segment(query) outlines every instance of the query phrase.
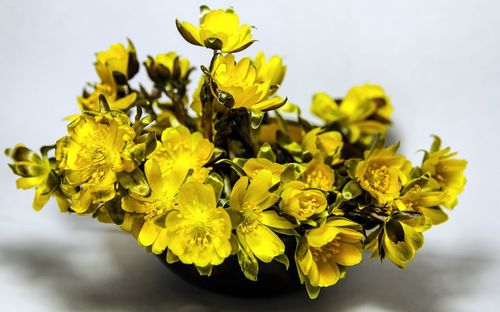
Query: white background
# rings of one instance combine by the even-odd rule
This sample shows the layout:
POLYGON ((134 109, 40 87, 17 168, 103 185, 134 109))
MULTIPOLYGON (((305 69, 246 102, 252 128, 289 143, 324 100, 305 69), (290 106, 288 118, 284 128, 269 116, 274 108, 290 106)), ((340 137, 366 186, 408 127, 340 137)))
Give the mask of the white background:
MULTIPOLYGON (((134 41, 140 58, 173 50, 190 59, 194 65, 206 64, 211 52, 185 43, 175 29, 174 18, 196 22, 199 5, 205 3, 215 8, 233 5, 244 23, 257 26, 253 36, 260 41, 241 54, 253 56, 259 50, 283 56, 289 69, 280 93, 307 110, 313 93, 322 90, 340 98, 353 85, 369 82, 381 84, 390 96, 395 108, 392 136, 401 140, 401 152, 414 161, 421 160, 417 150, 431 145, 431 134, 439 134, 443 141, 470 162, 466 172, 468 183, 457 208, 450 213, 450 221, 426 233, 426 245, 406 270, 395 269, 389 262, 366 261, 351 270, 346 280, 322 293, 314 303, 302 293, 269 301, 225 298, 193 288, 173 276, 153 257, 137 247, 133 239, 113 228, 81 217, 59 214, 53 201, 39 214, 31 210, 32 191, 17 191, 5 157, 0 160, 0 311, 64 311, 68 310, 131 311, 158 309, 169 311, 231 311, 278 310, 297 311, 469 311, 492 310, 500 304, 497 288, 500 275, 500 260, 498 227, 500 218, 499 182, 500 54, 500 2, 483 0, 367 1, 134 1, 12 1, 0 0, 0 149, 22 142, 32 148, 53 142, 65 133, 64 117, 78 112, 76 97, 86 82, 98 80, 93 68, 94 53, 129 37, 134 41)), ((133 81, 145 80, 144 72, 133 81)))

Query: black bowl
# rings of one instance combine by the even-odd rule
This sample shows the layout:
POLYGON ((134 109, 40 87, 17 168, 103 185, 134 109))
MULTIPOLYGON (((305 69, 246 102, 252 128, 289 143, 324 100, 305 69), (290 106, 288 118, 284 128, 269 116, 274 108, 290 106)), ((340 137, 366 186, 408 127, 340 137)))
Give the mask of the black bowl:
POLYGON ((200 276, 194 265, 186 265, 180 262, 169 264, 165 262, 165 255, 158 256, 175 274, 196 287, 202 288, 220 294, 238 297, 271 297, 299 291, 304 288, 300 283, 294 258, 295 240, 287 237, 283 239, 286 247, 286 253, 291 263, 287 271, 284 265, 275 261, 268 263, 259 262, 259 266, 258 281, 252 281, 247 279, 241 270, 236 256, 229 256, 220 266, 214 266, 212 272, 211 276, 200 276))

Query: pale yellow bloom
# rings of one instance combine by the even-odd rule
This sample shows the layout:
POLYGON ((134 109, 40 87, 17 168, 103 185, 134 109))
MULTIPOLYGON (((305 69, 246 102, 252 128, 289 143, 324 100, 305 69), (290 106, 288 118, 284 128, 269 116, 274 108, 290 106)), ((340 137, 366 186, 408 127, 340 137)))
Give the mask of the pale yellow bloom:
POLYGON ((397 212, 386 218, 383 226, 374 234, 370 243, 366 245, 366 249, 372 250, 372 256, 379 256, 382 258, 387 258, 397 266, 403 268, 414 258, 416 253, 423 245, 424 241, 423 232, 431 227, 432 221, 423 215, 413 213, 397 212))
POLYGON ((68 125, 69 136, 63 138, 57 143, 56 155, 60 169, 64 171, 65 183, 71 186, 81 186, 80 191, 72 196, 72 203, 71 208, 78 213, 85 213, 92 203, 96 204, 108 201, 115 196, 116 173, 123 171, 132 171, 136 166, 137 162, 141 160, 141 150, 137 149, 134 143, 135 133, 129 123, 128 117, 124 114, 117 112, 103 114, 91 115, 83 114, 68 125))
POLYGON ((278 108, 287 101, 279 96, 269 97, 271 93, 271 80, 261 81, 257 81, 257 71, 250 58, 246 57, 236 63, 233 54, 224 55, 217 56, 213 65, 212 77, 217 87, 218 92, 215 96, 220 100, 221 96, 220 91, 232 96, 230 101, 226 99, 226 104, 232 108, 238 108, 242 107, 258 111, 266 111, 278 108))
POLYGON ((349 129, 351 143, 360 140, 364 143, 369 143, 372 139, 373 135, 380 134, 385 134, 390 123, 390 117, 393 109, 390 101, 382 88, 377 85, 368 84, 352 87, 339 105, 332 97, 325 93, 318 93, 314 95, 311 109, 312 113, 328 123, 339 122, 349 129))
POLYGON ((217 207, 216 197, 213 188, 209 185, 205 185, 200 183, 193 182, 184 184, 181 188, 179 196, 179 203, 175 210, 168 214, 165 222, 166 234, 166 243, 170 251, 174 254, 185 264, 191 264, 203 268, 208 266, 221 264, 231 253, 231 245, 230 240, 232 227, 229 215, 222 207, 217 207))
POLYGON ((20 189, 26 189, 35 188, 35 196, 33 202, 33 208, 38 211, 47 203, 51 196, 54 196, 61 211, 66 211, 69 205, 66 199, 59 189, 59 179, 54 170, 57 164, 51 159, 45 155, 40 156, 21 144, 17 144, 13 149, 6 149, 4 153, 14 161, 9 166, 15 174, 21 176, 16 181, 16 187, 20 189))
POLYGON ((383 204, 393 200, 398 196, 402 185, 400 178, 402 175, 402 169, 406 162, 405 156, 395 155, 398 146, 390 146, 386 148, 377 149, 357 165, 355 172, 356 179, 362 188, 369 192, 379 203, 383 204))
POLYGON ((275 91, 282 83, 286 72, 286 66, 284 66, 281 57, 274 55, 266 62, 264 53, 261 51, 255 56, 254 64, 256 68, 257 74, 256 81, 261 82, 270 82, 271 87, 276 86, 274 87, 275 91))
POLYGON ((272 180, 273 184, 278 183, 281 179, 281 175, 286 167, 281 164, 273 162, 265 158, 252 158, 247 160, 243 166, 243 169, 249 177, 253 178, 259 173, 264 170, 269 170, 272 174, 272 180))
POLYGON ((324 131, 320 128, 315 128, 305 134, 302 139, 302 148, 313 155, 320 154, 326 159, 328 158, 331 165, 341 163, 341 154, 343 146, 343 142, 341 133, 334 131, 324 131))
POLYGON ((306 231, 305 236, 301 240, 297 249, 295 256, 297 263, 297 268, 302 281, 306 286, 310 296, 315 299, 319 292, 319 287, 327 287, 336 284, 342 275, 342 267, 352 266, 361 262, 362 258, 362 247, 361 240, 365 237, 359 231, 362 226, 352 221, 344 218, 336 217, 324 223, 320 227, 306 231))
POLYGON ((450 148, 446 148, 444 149, 439 149, 426 154, 426 156, 422 165, 422 170, 430 174, 431 178, 429 185, 430 187, 439 188, 444 192, 443 199, 443 205, 448 208, 453 208, 458 203, 457 196, 463 191, 466 181, 464 173, 468 161, 455 158, 456 153, 450 152, 450 148))
POLYGON ((197 27, 190 23, 176 20, 176 24, 179 31, 185 40, 195 45, 204 46, 211 49, 218 50, 229 53, 237 52, 245 49, 253 43, 251 31, 251 27, 245 24, 240 25, 239 16, 230 8, 225 10, 221 9, 215 10, 210 10, 206 7, 202 7, 202 14, 200 18, 200 26, 197 27))
POLYGON ((135 49, 130 40, 128 43, 128 48, 126 48, 121 44, 112 44, 108 50, 102 51, 97 54, 95 65, 95 69, 101 80, 105 85, 113 86, 116 84, 124 84, 129 79, 130 79, 137 73, 139 65, 136 59, 135 49))
POLYGON ((142 196, 132 193, 122 198, 122 207, 126 212, 140 214, 144 214, 143 218, 144 222, 138 235, 138 241, 143 246, 151 246, 153 253, 160 254, 165 250, 167 242, 167 229, 161 226, 160 220, 173 208, 176 203, 176 197, 182 184, 186 179, 188 172, 182 163, 177 163, 175 167, 169 173, 163 174, 157 161, 153 159, 148 159, 145 164, 145 175, 152 193, 148 197, 142 196))
POLYGON ((149 77, 155 82, 159 84, 164 84, 169 81, 176 80, 186 80, 188 75, 191 70, 189 60, 181 57, 174 52, 167 52, 169 53, 159 54, 154 58, 150 57, 146 60, 145 64, 149 77))
POLYGON ((281 195, 281 199, 280 206, 284 213, 294 217, 299 221, 306 221, 314 215, 322 213, 327 208, 327 200, 323 192, 315 189, 307 189, 306 184, 300 181, 293 181, 284 185, 281 195))
POLYGON ((447 214, 443 212, 439 206, 443 200, 443 192, 437 191, 430 191, 425 188, 423 189, 416 184, 403 195, 395 200, 396 207, 401 211, 411 211, 420 213, 432 220, 432 224, 435 225, 445 222, 448 218, 447 214))
POLYGON ((159 142, 155 151, 148 157, 157 161, 161 169, 163 174, 169 174, 175 166, 182 166, 186 171, 192 169, 193 171, 189 181, 204 182, 210 170, 211 169, 203 167, 212 157, 214 150, 214 145, 208 140, 203 138, 202 134, 198 132, 191 133, 185 126, 179 126, 175 128, 171 127, 164 130, 161 137, 161 143, 159 142))
POLYGON ((335 180, 335 176, 334 172, 331 167, 325 164, 323 159, 321 155, 317 155, 306 165, 305 170, 302 176, 303 181, 308 188, 315 188, 323 190, 328 191, 332 190, 335 180))
POLYGON ((238 239, 243 248, 250 251, 260 260, 267 263, 271 261, 276 257, 284 253, 285 247, 281 240, 269 227, 290 229, 294 227, 292 224, 282 217, 280 217, 274 209, 267 209, 272 206, 279 200, 279 196, 268 191, 272 185, 272 173, 268 170, 262 170, 251 180, 247 177, 241 177, 235 184, 231 193, 229 202, 231 215, 236 231, 238 239))

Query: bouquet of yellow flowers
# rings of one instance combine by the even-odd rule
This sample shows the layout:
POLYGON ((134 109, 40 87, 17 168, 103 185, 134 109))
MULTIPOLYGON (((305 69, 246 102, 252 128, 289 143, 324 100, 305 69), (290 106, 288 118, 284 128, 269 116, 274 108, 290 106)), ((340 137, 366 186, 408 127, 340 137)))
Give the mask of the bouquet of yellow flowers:
POLYGON ((6 150, 12 171, 19 176, 17 188, 35 188, 34 210, 40 210, 53 196, 62 212, 90 216, 101 222, 113 224, 132 234, 140 246, 171 264, 178 262, 208 277, 229 258, 237 259, 243 277, 258 283, 259 269, 271 262, 279 263, 303 284, 311 298, 317 297, 321 288, 333 285, 346 276, 346 269, 361 262, 364 250, 369 250, 373 257, 386 258, 399 267, 405 267, 423 244, 423 232, 449 219, 443 208, 452 209, 464 187, 466 161, 456 158, 449 148, 442 148, 440 139, 436 135, 430 150, 424 151, 422 163, 416 167, 402 155, 397 154, 398 145, 384 146, 384 136, 391 122, 392 104, 380 86, 367 84, 353 87, 343 98, 333 98, 324 92, 313 95, 311 112, 324 122, 320 126, 303 119, 299 107, 278 94, 286 69, 279 55, 268 58, 260 51, 255 57, 236 58, 236 54, 253 44, 252 27, 241 23, 232 8, 213 10, 202 6, 199 26, 176 20, 177 29, 187 42, 213 50, 213 56, 209 63, 201 66, 202 75, 192 95, 188 97, 188 87, 193 69, 188 60, 173 52, 148 57, 143 64, 152 83, 150 87, 130 85, 130 81, 140 68, 134 45, 113 44, 108 50, 97 53, 95 68, 100 80, 78 98, 80 114, 69 117, 68 133, 53 145, 41 147, 39 155, 21 144, 6 150))

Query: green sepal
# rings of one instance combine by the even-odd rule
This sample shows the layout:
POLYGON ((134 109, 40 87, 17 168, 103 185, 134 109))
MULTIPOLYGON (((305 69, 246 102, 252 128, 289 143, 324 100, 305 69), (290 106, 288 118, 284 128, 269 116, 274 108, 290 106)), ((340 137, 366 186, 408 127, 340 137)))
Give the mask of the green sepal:
POLYGON ((231 169, 235 171, 240 177, 242 176, 246 176, 246 174, 244 170, 234 162, 229 159, 220 159, 222 160, 218 160, 215 164, 219 164, 223 163, 229 165, 231 169))
POLYGON ((232 227, 235 228, 244 220, 242 213, 231 208, 225 210, 228 213, 231 220, 232 227))
POLYGON ((141 147, 144 151, 143 153, 143 157, 145 157, 152 153, 156 148, 157 144, 156 135, 153 133, 146 133, 140 136, 139 136, 135 139, 135 143, 141 147))
POLYGON ((312 286, 309 281, 310 280, 306 279, 305 282, 306 289, 310 299, 316 299, 318 296, 320 292, 321 288, 316 286, 312 286))
POLYGON ((267 142, 262 145, 257 154, 257 158, 264 158, 272 162, 276 162, 276 156, 269 143, 268 144, 267 142))
POLYGON ((167 249, 166 254, 166 261, 168 264, 172 264, 178 262, 179 260, 178 256, 173 253, 170 249, 167 249))
POLYGON ((435 152, 440 150, 442 142, 439 136, 435 135, 433 135, 434 140, 431 146, 430 152, 435 152))
POLYGON ((200 267, 195 265, 195 267, 200 275, 209 277, 211 275, 213 266, 211 265, 209 265, 205 267, 200 267))
POLYGON ((231 256, 236 255, 239 249, 239 245, 237 236, 236 235, 232 233, 230 238, 231 250, 231 256))
POLYGON ((125 213, 121 207, 121 200, 119 196, 117 196, 110 201, 109 201, 103 204, 104 209, 105 209, 113 223, 117 225, 119 225, 123 224, 124 218, 125 213))
POLYGON ((208 177, 206 182, 213 187, 216 197, 217 201, 221 196, 224 188, 224 182, 222 177, 218 174, 214 172, 212 172, 208 177))
POLYGON ((257 260, 254 255, 250 252, 245 251, 243 245, 242 247, 240 243, 239 248, 237 254, 238 262, 242 271, 247 279, 248 279, 252 281, 256 281, 258 280, 258 276, 259 266, 257 260))
POLYGON ((132 193, 139 195, 143 197, 147 197, 151 195, 151 190, 148 184, 145 176, 143 172, 138 168, 129 173, 125 172, 121 172, 117 173, 117 179, 120 185, 132 193))
POLYGON ((353 158, 346 160, 344 163, 348 174, 350 178, 354 180, 356 179, 355 175, 356 169, 361 159, 357 158, 353 158))
POLYGON ((280 255, 275 257, 273 260, 275 260, 280 263, 284 265, 286 270, 290 269, 289 268, 290 263, 289 259, 286 254, 282 254, 280 255))
POLYGON ((264 118, 265 114, 265 112, 260 111, 252 109, 250 111, 250 125, 252 129, 258 129, 261 124, 264 118))
POLYGON ((422 187, 426 186, 430 178, 430 175, 427 173, 420 177, 412 180, 403 188, 400 194, 401 194, 401 196, 405 194, 414 187, 417 186, 422 187))
POLYGON ((352 180, 346 184, 342 190, 342 195, 346 200, 350 200, 355 198, 362 194, 362 190, 360 186, 356 181, 352 180))

